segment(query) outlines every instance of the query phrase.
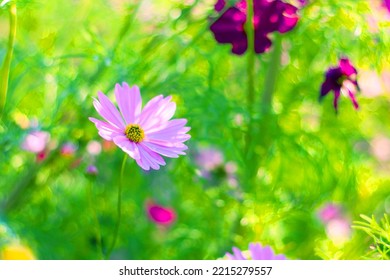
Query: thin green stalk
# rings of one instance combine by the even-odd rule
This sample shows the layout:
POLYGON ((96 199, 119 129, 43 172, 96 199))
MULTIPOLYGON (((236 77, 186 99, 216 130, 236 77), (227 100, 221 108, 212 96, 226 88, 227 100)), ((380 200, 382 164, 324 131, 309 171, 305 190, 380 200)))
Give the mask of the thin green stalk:
MULTIPOLYGON (((117 36, 115 39, 110 51, 109 52, 108 57, 111 61, 115 58, 116 52, 120 45, 123 40, 131 28, 134 21, 136 15, 142 3, 142 1, 138 1, 138 2, 132 11, 129 11, 129 12, 126 16, 117 36)), ((106 59, 103 59, 99 65, 96 72, 94 74, 89 80, 92 83, 96 82, 101 75, 108 69, 106 62, 106 59)))
POLYGON ((123 177, 125 166, 127 158, 127 154, 125 154, 122 164, 120 174, 120 180, 118 190, 118 194, 117 213, 117 222, 115 227, 114 234, 111 246, 110 247, 106 254, 106 259, 110 259, 109 258, 115 246, 118 236, 121 219, 121 201, 122 193, 123 177))
POLYGON ((273 49, 270 60, 267 74, 264 87, 264 91, 262 95, 260 106, 261 106, 261 111, 262 115, 266 114, 271 112, 273 94, 275 90, 275 86, 280 67, 282 50, 282 45, 280 36, 276 35, 273 44, 273 49))
POLYGON ((88 198, 91 210, 95 225, 95 232, 97 240, 97 244, 99 251, 99 255, 101 259, 104 259, 104 256, 102 242, 100 225, 96 210, 93 201, 94 201, 93 196, 92 179, 89 179, 87 191, 88 198))
POLYGON ((10 3, 9 12, 9 20, 10 24, 9 31, 9 36, 6 55, 0 72, 0 120, 3 114, 7 97, 8 86, 9 78, 10 68, 12 57, 16 35, 17 19, 17 10, 15 1, 10 3))
POLYGON ((246 134, 246 153, 248 160, 252 157, 250 156, 251 152, 252 141, 253 119, 253 107, 255 99, 255 53, 254 36, 253 13, 253 1, 247 1, 247 20, 245 26, 248 41, 247 58, 247 104, 247 108, 249 116, 249 120, 248 127, 246 134))

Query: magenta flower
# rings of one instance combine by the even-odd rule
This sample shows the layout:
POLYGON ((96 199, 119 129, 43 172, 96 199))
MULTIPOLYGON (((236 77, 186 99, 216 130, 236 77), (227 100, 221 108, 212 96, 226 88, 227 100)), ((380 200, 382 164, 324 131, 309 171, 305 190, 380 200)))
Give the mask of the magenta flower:
POLYGON ((384 0, 384 4, 387 9, 389 12, 390 14, 390 0, 384 0))
POLYGON ((135 160, 140 167, 145 170, 154 169, 158 170, 165 162, 161 155, 172 158, 176 158, 180 155, 184 155, 187 148, 183 143, 189 139, 191 135, 185 134, 191 129, 185 126, 188 120, 184 119, 176 119, 170 120, 174 114, 176 109, 176 104, 170 100, 173 98, 170 96, 164 98, 162 95, 157 96, 152 99, 141 110, 142 100, 138 86, 129 87, 127 83, 123 83, 122 85, 116 84, 115 91, 115 95, 119 108, 120 112, 102 92, 98 93, 99 100, 95 99, 93 103, 96 110, 105 120, 104 121, 93 118, 89 118, 97 127, 99 135, 106 140, 112 141, 126 153, 135 160))
MULTIPOLYGON (((253 17, 255 50, 256 53, 263 53, 268 51, 272 44, 269 38, 269 34, 277 31, 281 33, 287 32, 294 28, 298 21, 297 8, 280 0, 253 0, 254 18, 253 17)), ((247 50, 247 35, 244 28, 247 15, 247 2, 244 0, 238 1, 235 5, 224 10, 225 6, 225 0, 218 0, 214 7, 217 12, 223 11, 222 15, 209 27, 214 34, 215 38, 218 42, 223 44, 227 43, 232 45, 232 51, 234 54, 241 55, 247 50)))
POLYGON ((243 252, 237 248, 235 247, 232 248, 233 254, 227 253, 226 252, 226 257, 231 260, 250 260, 248 259, 255 260, 286 260, 286 258, 283 254, 275 255, 275 254, 270 246, 266 246, 264 247, 259 243, 251 243, 250 242, 249 247, 250 256, 249 257, 248 252, 243 252))
POLYGON ((343 58, 339 60, 339 65, 336 67, 330 67, 325 75, 325 80, 321 86, 320 101, 331 91, 335 92, 334 93, 334 98, 333 105, 337 113, 338 108, 338 104, 339 98, 342 93, 348 96, 351 100, 353 104, 355 109, 358 109, 359 107, 355 97, 358 88, 358 84, 356 79, 357 71, 351 63, 349 59, 343 58))
POLYGON ((342 210, 340 206, 332 203, 328 203, 319 209, 318 214, 318 215, 322 222, 326 223, 333 219, 337 218, 341 216, 342 210))
POLYGON ((146 204, 146 209, 149 219, 153 222, 160 225, 168 226, 172 224, 176 219, 176 215, 174 210, 171 208, 167 208, 150 201, 149 200, 146 204))
POLYGON ((49 143, 50 135, 48 132, 40 131, 31 131, 25 138, 21 145, 22 149, 36 154, 42 153, 46 148, 47 144, 49 143))

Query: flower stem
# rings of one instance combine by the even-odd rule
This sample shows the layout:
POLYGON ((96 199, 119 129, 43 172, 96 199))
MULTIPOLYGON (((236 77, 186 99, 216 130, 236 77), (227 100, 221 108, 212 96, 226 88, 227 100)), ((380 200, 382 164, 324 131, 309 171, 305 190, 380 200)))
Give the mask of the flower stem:
POLYGON ((245 28, 247 36, 248 41, 247 58, 247 83, 248 81, 247 88, 247 108, 249 116, 249 120, 248 127, 246 134, 246 147, 245 149, 247 158, 250 159, 252 141, 253 117, 253 106, 255 99, 255 61, 254 38, 253 13, 253 1, 249 0, 247 3, 247 19, 245 24, 245 28))
POLYGON ((121 201, 122 191, 123 179, 123 175, 127 158, 127 154, 126 153, 123 159, 120 174, 120 180, 118 190, 118 194, 117 213, 117 222, 115 227, 114 234, 111 246, 110 247, 106 254, 106 259, 110 259, 109 258, 115 246, 118 236, 121 219, 121 201))
POLYGON ((100 225, 96 211, 93 201, 94 201, 93 196, 92 179, 89 179, 88 188, 87 187, 88 198, 90 206, 94 221, 95 225, 95 231, 97 244, 99 251, 99 257, 104 260, 104 256, 102 242, 101 234, 100 225))
POLYGON ((260 103, 262 115, 269 114, 267 113, 271 112, 273 93, 274 93, 277 76, 280 68, 282 48, 281 40, 280 36, 276 35, 273 44, 273 52, 272 52, 267 74, 264 87, 264 91, 262 95, 261 103, 260 103))
POLYGON ((14 43, 16 35, 17 19, 17 10, 15 1, 11 1, 9 9, 9 19, 10 23, 9 32, 9 37, 8 41, 7 52, 1 69, 0 70, 0 120, 4 111, 7 95, 9 78, 10 68, 12 57, 14 47, 14 43))

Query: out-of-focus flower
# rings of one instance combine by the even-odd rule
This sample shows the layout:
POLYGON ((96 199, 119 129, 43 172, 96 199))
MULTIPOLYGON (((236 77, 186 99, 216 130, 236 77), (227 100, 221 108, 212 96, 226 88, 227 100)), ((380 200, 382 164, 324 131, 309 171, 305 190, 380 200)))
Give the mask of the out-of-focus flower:
POLYGON ((326 232, 328 237, 336 244, 342 244, 349 240, 349 239, 351 235, 351 223, 345 218, 339 218, 337 219, 333 219, 329 221, 326 225, 326 232))
POLYGON ((36 154, 36 161, 38 162, 42 162, 46 159, 48 155, 48 151, 46 150, 45 150, 41 152, 36 154))
POLYGON ((68 143, 63 144, 60 150, 60 154, 63 156, 68 157, 70 157, 74 155, 77 149, 76 145, 70 142, 66 142, 68 143))
POLYGON ((384 92, 383 86, 381 78, 378 74, 373 71, 362 71, 364 72, 360 72, 359 85, 362 95, 373 98, 378 96, 382 93, 384 92))
POLYGON ((111 152, 111 151, 115 150, 116 146, 117 147, 114 142, 105 140, 103 140, 103 142, 102 147, 103 151, 107 152, 111 152))
POLYGON ((217 184, 224 180, 226 180, 230 186, 235 187, 239 186, 236 178, 237 166, 234 162, 229 162, 225 163, 223 155, 221 151, 215 148, 211 147, 205 148, 199 148, 199 149, 195 156, 195 162, 199 168, 199 175, 213 183, 217 184))
POLYGON ((226 253, 225 257, 231 260, 285 260, 287 259, 285 255, 281 254, 277 255, 275 254, 270 246, 264 246, 264 247, 259 243, 250 243, 249 246, 249 252, 247 251, 242 252, 242 251, 235 247, 232 248, 233 254, 227 253, 226 253))
POLYGON ((329 239, 330 239, 336 244, 341 245, 347 241, 348 241, 351 235, 351 222, 349 218, 345 214, 341 206, 333 203, 328 203, 321 207, 317 212, 318 216, 325 226, 326 233, 329 239))
POLYGON ((207 171, 210 171, 214 169, 223 164, 223 160, 224 161, 222 152, 214 148, 208 147, 210 148, 201 148, 195 157, 195 161, 198 166, 207 171))
POLYGON ((147 201, 146 204, 146 211, 148 216, 151 221, 159 225, 169 226, 170 225, 176 220, 176 214, 174 210, 174 209, 161 206, 151 201, 147 201))
POLYGON ((371 142, 371 152, 377 160, 381 162, 385 162, 390 160, 390 140, 387 136, 379 135, 374 138, 371 142))
POLYGON ((96 166, 94 165, 88 165, 87 170, 86 168, 86 173, 90 175, 94 175, 94 176, 98 174, 98 170, 96 166))
POLYGON ((384 2, 384 4, 390 14, 390 0, 383 0, 384 2))
POLYGON ((95 156, 99 155, 100 154, 102 149, 102 145, 98 141, 92 140, 93 141, 89 141, 87 145, 87 150, 90 155, 95 156))
POLYGON ((159 169, 161 165, 166 164, 161 155, 172 158, 176 158, 180 155, 185 155, 184 151, 188 147, 182 143, 186 141, 191 137, 186 133, 191 129, 185 126, 188 120, 184 119, 176 119, 170 120, 174 114, 176 109, 175 103, 171 101, 171 95, 165 98, 161 95, 155 97, 148 102, 141 111, 142 101, 138 86, 129 87, 127 83, 123 83, 121 87, 118 83, 115 88, 115 94, 120 112, 102 92, 98 93, 99 100, 95 99, 93 103, 96 110, 106 121, 104 121, 93 118, 89 118, 96 126, 101 137, 106 140, 112 141, 126 153, 135 160, 140 167, 145 170, 154 169, 159 169))
POLYGON ((18 243, 12 243, 4 246, 2 250, 1 249, 0 259, 7 260, 35 260, 36 258, 34 254, 31 249, 18 243))
POLYGON ((48 132, 42 131, 32 131, 27 135, 22 143, 21 147, 25 150, 36 154, 40 153, 44 151, 48 143, 50 138, 50 134, 48 132))
POLYGON ((357 72, 353 65, 351 64, 350 60, 346 58, 341 58, 338 66, 329 68, 325 75, 325 80, 321 86, 320 101, 331 91, 335 92, 334 93, 334 100, 333 105, 337 113, 338 108, 338 104, 339 98, 342 93, 348 96, 351 100, 355 108, 358 109, 359 107, 355 97, 358 88, 358 84, 356 78, 357 72))
MULTIPOLYGON (((269 50, 272 44, 269 38, 269 34, 277 31, 281 33, 287 32, 294 28, 298 21, 297 8, 292 5, 279 0, 253 0, 253 18, 255 53, 263 53, 269 50)), ((214 8, 218 12, 224 11, 221 15, 210 27, 217 41, 222 44, 227 43, 232 45, 232 52, 239 55, 243 54, 247 49, 248 45, 247 36, 244 26, 247 18, 247 4, 246 0, 238 1, 235 5, 224 10, 226 4, 225 0, 218 0, 214 8)))
POLYGON ((338 218, 341 214, 341 207, 338 205, 332 203, 328 203, 318 210, 318 215, 322 222, 326 223, 333 219, 338 218))

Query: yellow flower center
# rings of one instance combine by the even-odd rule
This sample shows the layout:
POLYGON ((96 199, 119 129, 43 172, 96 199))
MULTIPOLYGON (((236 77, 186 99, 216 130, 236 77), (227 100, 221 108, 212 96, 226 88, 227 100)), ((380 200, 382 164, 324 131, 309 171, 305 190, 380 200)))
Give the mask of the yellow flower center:
POLYGON ((144 138, 144 132, 142 128, 137 124, 129 124, 126 126, 125 133, 127 138, 133 142, 137 143, 141 142, 144 138))

